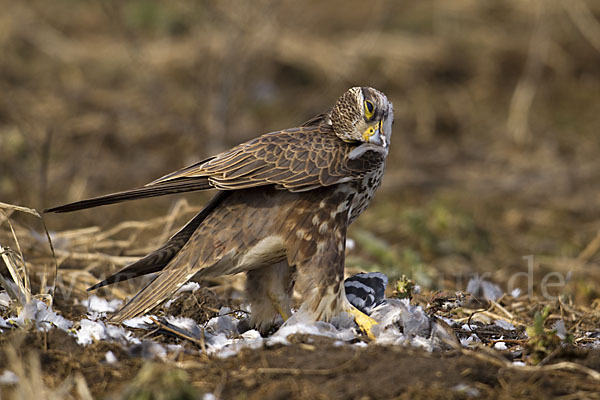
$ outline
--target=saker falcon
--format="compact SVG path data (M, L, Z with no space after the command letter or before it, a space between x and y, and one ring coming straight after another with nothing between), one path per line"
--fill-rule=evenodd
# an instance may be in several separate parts
M80 201L46 210L50 212L67 212L129 200L197 190L218 189L217 193L199 213L161 247L107 279L93 286L89 290L147 274L159 272L154 279L111 317L110 321L119 322L144 314L171 296L192 277L205 278L243 272L247 274L246 294L251 305L251 324L263 332L271 327L279 313L284 319L291 315L291 298L294 288L303 297L300 310L315 320L328 320L343 311L352 313L357 323L370 335L370 326L375 322L350 305L345 295L344 278L345 245L347 228L367 207L381 182L391 137L393 118L393 105L382 92L369 87L353 87L344 93L329 112L317 116L298 127L265 134L217 155L167 175L139 188Z

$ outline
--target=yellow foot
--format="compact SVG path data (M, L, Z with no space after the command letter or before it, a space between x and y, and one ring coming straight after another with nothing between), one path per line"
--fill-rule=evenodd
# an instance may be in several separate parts
M376 339L371 330L371 328L379 323L373 319L356 308L352 306L349 311L354 317L356 323L363 332L371 339Z
M276 311L280 314L284 322L288 320L290 316L285 310L284 310L280 303L272 293L268 292L267 295Z

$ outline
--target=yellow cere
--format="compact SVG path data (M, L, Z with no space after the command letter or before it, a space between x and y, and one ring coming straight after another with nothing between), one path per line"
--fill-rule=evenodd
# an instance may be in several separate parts
M373 126L369 126L363 133L363 139L364 141L368 141L369 138L375 134L375 130Z

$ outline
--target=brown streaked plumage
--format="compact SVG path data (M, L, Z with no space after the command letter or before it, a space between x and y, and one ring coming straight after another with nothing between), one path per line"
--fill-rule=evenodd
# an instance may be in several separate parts
M347 226L364 211L381 181L389 146L394 109L383 93L367 87L355 87L345 92L330 112L318 116L299 127L262 135L222 153L158 179L140 188L85 200L46 210L50 212L68 212L133 199L212 188L220 190L204 209L166 243L155 251L90 289L154 272L161 273L110 318L117 322L145 313L166 299L193 276L206 277L243 272L248 273L247 290L252 307L252 323L262 330L267 329L277 314L289 315L291 290L294 286L303 296L301 311L305 311L314 319L327 320L342 311L350 311L350 306L345 297L343 282L345 241Z

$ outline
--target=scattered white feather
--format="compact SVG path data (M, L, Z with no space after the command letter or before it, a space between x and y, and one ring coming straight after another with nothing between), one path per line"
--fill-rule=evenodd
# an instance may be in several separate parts
M72 327L73 322L66 319L56 313L43 302L33 298L29 303L25 305L19 314L16 318L9 318L9 320L20 326L24 326L27 321L34 321L38 330L46 330L53 327L57 327L66 331Z
M151 340L145 340L142 342L140 342L134 345L129 348L129 353L136 356L141 357L145 359L152 360L157 358L165 360L167 356L167 351L164 346Z
M178 344L167 344L166 346L168 351L173 353L176 355L183 351L184 351L184 347L182 345Z
M171 307L171 306L175 301L178 297L174 297L166 301L163 305L164 308L167 309Z
M227 335L232 335L237 333L237 326L240 321L230 315L223 315L210 319L206 326L207 331L215 333L223 333Z
M167 355L167 352L165 348L161 345L155 342L151 342L152 345L150 347L151 353L153 354L154 358L166 359Z
M435 322L428 317L422 307L411 305L407 299L387 299L385 303L375 308L371 316L380 323L374 326L372 330L376 337L375 343L383 345L410 345L414 347L422 348L428 351L433 351L438 345L438 340L435 335L432 335L432 330L435 326Z
M207 351L212 354L224 348L234 342L223 333L219 333L214 335L210 334L206 336L207 347Z
M185 317L166 316L165 318L167 322L179 328L193 333L199 329L198 325L193 319Z
M197 282L192 281L185 284L178 289L173 297L164 303L164 308L168 308L181 296L177 296L182 293L190 291L193 292L197 290L201 287Z
M80 328L77 332L77 343L81 345L86 346L96 341L106 338L104 324L101 322L93 321L86 319L80 320Z
M242 338L252 340L260 339L261 337L261 333L256 330L251 330L244 332L241 336Z
M226 315L231 313L231 309L229 307L223 306L225 307L221 307L218 313L219 317L220 316Z
M118 362L118 360L117 358L112 351L108 351L105 355L105 362L109 364L114 364Z
M494 345L494 349L502 351L503 350L507 350L507 347L505 342L496 342Z
M498 285L488 281L481 277L478 276L470 279L467 285L466 291L472 294L477 298L495 301L503 295L504 291Z
M513 331L516 330L515 326L505 320L499 319L494 322L494 324L497 326L505 330Z
M11 300L9 295L4 291L2 292L0 292L0 307L7 308L11 305L10 304Z
M453 387L452 386L452 390L466 394L469 397L479 397L480 393L479 389L463 383L460 383Z
M140 343L140 340L134 337L131 332L119 326L110 325L105 324L101 321L94 321L87 319L80 320L80 328L77 330L76 335L77 343L81 345L86 346L96 341L102 340L115 341L124 344L133 344Z
M421 336L416 336L410 339L410 344L414 347L421 348L429 352L433 352L436 348L439 348L437 344L434 340Z
M323 336L344 341L349 341L356 338L356 332L354 329L346 328L338 329L331 323L321 321L311 322L301 322L295 323L295 321L290 322L293 317L286 321L277 332L267 339L267 345L282 344L289 344L288 337L297 334L301 334Z
M460 343L463 347L467 347L470 345L474 343L480 342L480 339L474 334L472 334L472 335L466 338L464 338L460 339Z
M188 291L194 291L200 289L200 285L196 282L190 281L179 288L176 293L180 293Z
M334 346L368 346L364 341L354 343L359 336L353 315L346 313L341 313L329 322L313 321L311 315L301 310L295 312L271 337L263 338L257 330L250 330L239 335L238 328L240 315L232 312L230 308L222 307L217 316L201 327L191 318L167 316L166 320L171 324L197 338L203 338L208 353L223 358L236 355L241 349L247 348L256 349L279 344L290 345L289 337L296 334L322 336L332 338ZM387 299L369 314L379 323L371 328L376 338L373 343L383 345L410 345L432 351L440 348L444 342L444 334L449 335L436 320L432 320L421 306L411 305L407 299ZM99 318L106 313L115 311L122 303L118 300L109 301L97 296L91 296L82 303L88 310L88 318L81 320L76 331L72 332L79 344L85 346L97 341L105 340L119 343L129 348L130 352L146 358L165 358L168 353L177 353L185 350L181 345L164 345L148 340L142 341L134 336L127 328L140 328L147 329L154 324L149 315L124 321L123 326L116 326L102 322ZM26 321L31 320L36 322L38 329L48 329L56 326L67 331L72 327L73 323L56 314L41 301L34 300L23 309L19 315L8 320L0 318L0 328L10 328L12 324L24 326ZM452 327L461 326L464 331L471 333L479 326L458 323L451 318L438 317ZM480 341L474 333L460 340L461 345L466 347ZM515 327L505 320L499 319L493 322L502 329L514 331ZM190 283L183 286L179 292L199 289L198 283ZM566 329L560 320L554 327L559 335L566 335ZM107 352L104 359L108 363L115 363L119 361L112 352ZM479 279L477 289L485 292L485 288L492 284ZM498 350L507 350L505 342L497 342L493 347ZM5 371L1 377L10 372Z
M378 335L376 339L376 343L382 345L390 346L399 345L403 345L408 342L407 338L403 335L399 328L395 326L392 326L387 328L380 333Z
M565 340L568 336L568 332L566 328L563 320L561 319L556 322L553 326L553 330L555 330L557 335L561 340Z
M451 327L454 327L457 323L454 319L443 316L438 316L438 320L439 319L443 321Z
M230 342L225 345L222 350L217 353L218 357L225 358L236 355L240 350L245 348L256 349L264 347L264 340L258 331L252 330L246 332L238 339L230 339Z
M0 377L0 384L5 385L13 385L18 383L19 379L17 375L13 372L7 369L6 368Z
M87 307L89 313L90 312L102 313L115 312L121 305L123 301L116 299L110 301L104 298L99 297L95 295L91 295L88 299L82 301L83 306Z
M128 327L130 328L149 329L153 324L154 323L151 318L157 318L153 315L144 315L144 316L133 318L123 321L123 325Z
M133 336L131 332L122 327L108 324L106 326L106 330L108 338L112 341L116 341L122 344L139 343L140 341L139 339Z

